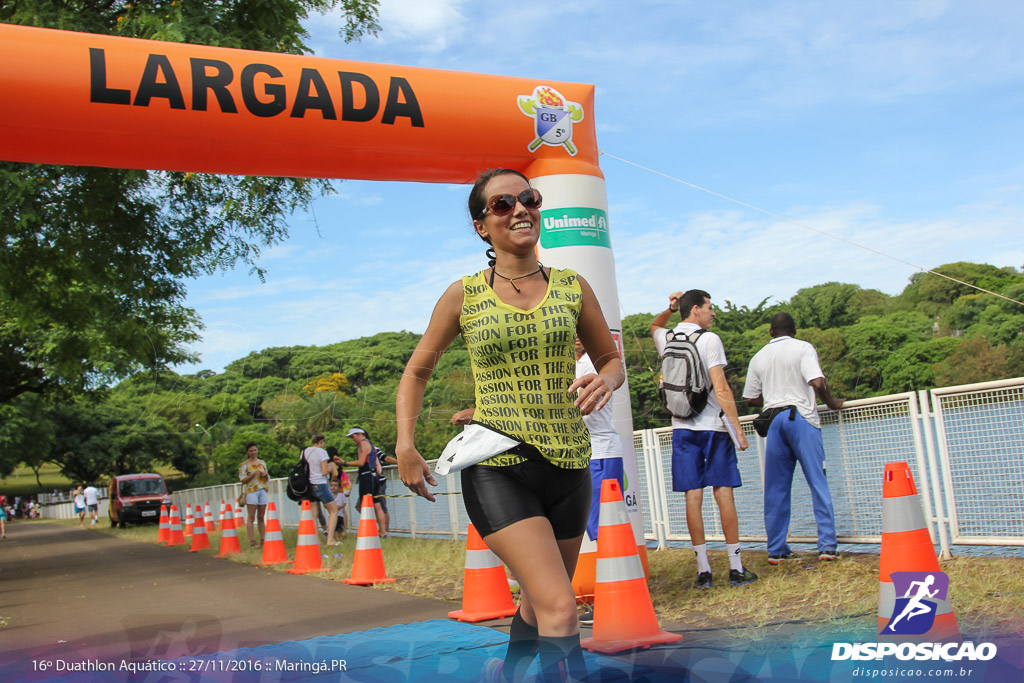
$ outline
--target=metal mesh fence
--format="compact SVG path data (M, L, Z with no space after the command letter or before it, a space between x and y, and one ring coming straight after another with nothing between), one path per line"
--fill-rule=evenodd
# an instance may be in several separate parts
M1024 545L1024 516L1020 507L1024 499L1024 380L1017 383L991 383L974 388L951 388L932 391L940 453L943 470L953 543Z
M835 508L838 538L845 543L879 543L881 534L881 486L885 463L907 461L921 494L933 539L935 520L945 523L939 499L932 496L935 468L927 469L930 454L938 464L954 543L980 545L1024 545L1024 378L930 391L937 448L930 447L931 418L926 410L919 412L917 395L906 394L851 401L840 411L820 412L829 484ZM671 428L634 432L633 441L638 477L637 487L645 537L650 540L688 541L684 494L672 492ZM459 474L438 478L437 502L407 496L394 467L387 468L391 531L434 537L464 538L469 520L462 500ZM751 448L737 455L743 485L734 491L742 541L765 541L763 491L764 441L753 433L751 416L740 419ZM798 466L794 474L790 541L814 542L817 536L809 489ZM216 516L221 500L234 501L241 491L239 483L174 492L173 497L179 506L210 504ZM276 503L283 526L298 526L299 506L285 497L286 479L271 480L270 497ZM702 510L708 540L724 541L717 506L710 490L705 493ZM347 516L350 530L358 524L354 491Z

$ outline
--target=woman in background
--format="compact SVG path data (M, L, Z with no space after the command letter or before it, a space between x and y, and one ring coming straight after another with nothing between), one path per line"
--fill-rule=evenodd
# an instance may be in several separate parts
M251 547L258 546L254 534L254 519L256 517L261 546L265 533L265 514L269 499L268 489L269 475L266 463L258 458L258 445L251 441L245 445L247 458L241 464L239 468L239 479L243 487L247 512L246 527Z

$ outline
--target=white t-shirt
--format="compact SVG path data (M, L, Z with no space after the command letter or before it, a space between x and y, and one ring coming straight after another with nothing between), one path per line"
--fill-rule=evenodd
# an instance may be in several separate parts
M599 410L583 416L584 423L591 435L592 459L601 459L615 457L622 457L622 448L621 439L613 424L613 411L614 395L604 407ZM576 363L576 378L589 374L598 374L588 354L584 354Z
M344 516L348 498L345 494L339 491L335 496L334 501L338 507L337 515L340 517Z
M80 509L84 509L86 505L85 498L83 494L78 494L74 496L74 506Z
M722 412L708 374L707 379L710 388L706 406L698 415L687 418L679 418L673 415L671 424L674 429L684 429L694 431L710 431L727 432L721 417ZM706 373L713 367L727 365L726 355L720 338L712 332L706 331L697 338L695 344ZM654 331L653 336L659 356L663 355L668 339L669 329L662 328ZM676 334L683 333L689 335L702 328L697 324L681 322L671 331Z
M86 505L98 505L98 492L96 488L92 486L89 486L82 491L85 497Z
M802 416L813 426L820 428L820 422L816 408L815 393L810 381L823 377L815 347L804 341L784 336L774 339L755 354L751 360L743 392L743 398L764 397L764 409L794 404Z
M322 473L321 462L329 460L329 456L324 449L317 447L310 447L304 450L304 456L308 462L310 471L309 481L311 485L326 484L327 480L324 474Z

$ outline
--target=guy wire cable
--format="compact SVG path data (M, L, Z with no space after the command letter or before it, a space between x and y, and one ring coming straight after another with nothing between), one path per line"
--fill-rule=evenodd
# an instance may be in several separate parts
M973 284L899 258L862 244L855 242L795 220L714 191L620 157L600 149L599 154L660 176L736 204L808 230L834 239L894 261L911 267L921 272L932 274L971 288L997 297L1024 307L1024 302L1009 297Z

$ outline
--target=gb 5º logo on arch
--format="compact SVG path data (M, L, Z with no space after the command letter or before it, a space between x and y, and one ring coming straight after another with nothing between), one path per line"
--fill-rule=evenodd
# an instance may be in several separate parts
M528 146L529 152L534 152L542 145L556 146L564 145L569 154L575 156L578 150L572 142L573 124L581 122L584 117L584 108L578 103L569 101L552 86L537 86L531 95L519 95L518 105L522 113L535 119L535 138Z

